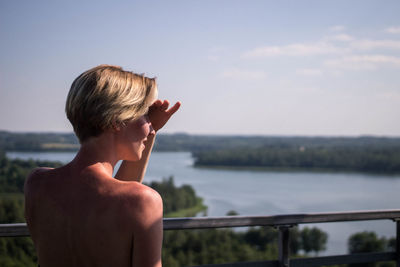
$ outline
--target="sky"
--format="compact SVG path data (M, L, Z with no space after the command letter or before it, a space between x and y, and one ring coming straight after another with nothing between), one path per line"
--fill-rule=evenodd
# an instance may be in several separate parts
M400 1L382 0L342 1L236 1L214 0L156 1L22 1L0 0L0 130L39 132L71 132L72 128L64 115L65 100L72 81L82 72L99 64L119 65L125 69L157 78L160 99L183 102L181 108L162 131L168 133L249 135L356 136L363 135L400 136Z

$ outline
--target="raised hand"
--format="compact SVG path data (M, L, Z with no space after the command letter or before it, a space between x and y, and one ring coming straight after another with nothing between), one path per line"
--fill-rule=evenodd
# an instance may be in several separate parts
M168 121L173 114L180 108L181 104L180 102L176 102L172 107L168 109L168 108L170 104L168 100L157 100L149 107L148 116L149 118L153 128L156 132L164 126Z

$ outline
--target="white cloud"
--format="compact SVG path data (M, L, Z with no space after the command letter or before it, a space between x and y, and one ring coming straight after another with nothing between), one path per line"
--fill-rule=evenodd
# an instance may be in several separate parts
M308 93L312 94L324 92L323 91L321 88L317 87L306 87L296 86L292 89L295 91L301 93Z
M400 51L400 40L390 39L382 39L378 40L368 39L359 39L353 36L339 32L323 37L319 40L313 43L292 43L282 45L257 47L251 50L245 51L240 57L244 59L259 59L271 57L303 57L308 59L311 56L315 56L312 60L320 60L320 64L307 68L300 68L296 70L296 74L304 76L319 76L325 74L331 74L340 73L347 70L375 70L383 66L396 67L400 67L400 58L397 52ZM337 31L342 28L336 27ZM323 68L319 67L321 63Z
M340 32L345 30L346 28L345 26L341 25L336 25L331 27L330 26L329 30L335 32Z
M304 69L298 69L296 70L296 74L307 76L321 76L323 73L321 69L314 69L306 68Z
M347 34L335 34L337 35L332 35L325 38L324 39L329 41L330 40L335 41L339 41L346 42L354 40L354 37L351 36Z
M393 26L395 27L390 27L385 29L384 31L388 33L395 34L400 34L400 26Z
M362 40L358 40L352 41L350 45L353 49L360 50L364 50L383 49L393 49L397 50L398 48L400 51L400 41L394 40L374 40L364 39Z
M242 69L231 69L223 72L222 73L222 77L229 78L237 79L242 80L252 80L257 79L257 80L266 78L267 77L267 73L263 71L244 70Z
M388 90L390 91L380 91L378 94L379 97L389 100L400 101L400 92L396 91L392 91Z
M349 56L337 59L329 60L325 61L325 66L332 67L341 69L352 70L373 70L377 69L381 65L391 65L396 67L400 67L400 58L398 57L382 55L360 55L356 56Z
M242 54L242 58L248 59L255 58L260 58L276 56L309 56L318 55L339 54L348 53L352 51L362 51L378 49L385 49L400 50L400 41L394 40L375 40L363 39L357 40L352 36L344 34L339 34L337 35L329 36L324 38L324 41L320 41L315 43L297 43L279 46L266 46L260 47L247 51ZM339 46L329 43L333 40L346 42L350 43L347 47Z
M211 47L208 52L207 59L210 61L216 62L221 60L221 56L223 56L228 51L228 47L222 46L213 46L215 47Z
M213 62L219 61L220 57L221 56L213 55L208 55L207 58L209 61L215 61Z
M333 45L326 42L317 42L315 43L297 43L288 45L278 46L269 46L259 47L248 51L242 54L242 58L250 59L251 58L261 58L275 56L307 56L329 54L336 54L346 52L346 49L339 47Z

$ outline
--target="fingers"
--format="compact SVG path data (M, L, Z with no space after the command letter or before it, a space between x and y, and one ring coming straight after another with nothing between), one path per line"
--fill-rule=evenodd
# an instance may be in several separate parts
M161 106L163 102L162 100L158 99L154 102L156 106Z
M159 107L163 110L167 110L169 106L169 101L168 100L164 100L161 106Z
M156 106L158 106L158 107L162 105L163 103L163 101L159 99L156 101L155 102Z
M169 116L173 115L180 107L181 106L181 102L176 102L169 110L168 108L170 104L171 103L167 100L161 100L157 99L159 100L154 101L152 105L150 106L150 110L152 110L159 109L159 110L167 112Z
M162 104L164 102L158 99L157 100L153 102L153 104L149 107L153 108L160 107Z
M168 112L170 116L174 114L180 107L181 105L181 101L180 103L179 101L175 103L174 106L171 107L167 112Z

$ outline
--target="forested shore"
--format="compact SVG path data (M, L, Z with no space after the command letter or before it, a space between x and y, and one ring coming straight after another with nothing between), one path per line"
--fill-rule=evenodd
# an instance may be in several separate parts
M375 137L371 136L351 137L307 137L295 136L291 137L273 136L231 136L172 134L161 134L157 136L154 151L184 151L191 152L195 160L194 164L198 167L221 168L235 168L244 169L298 171L337 171L394 174L400 174L400 138L394 137ZM34 152L51 151L77 151L79 143L73 133L16 133L0 131L0 148L6 151L30 151Z
M226 149L211 151L194 152L195 166L201 167L250 169L280 171L310 171L357 172L387 174L400 174L400 146L374 146L366 145L364 146L355 146L329 147L325 146L315 147L282 148L270 147L249 149L245 148L239 149Z

